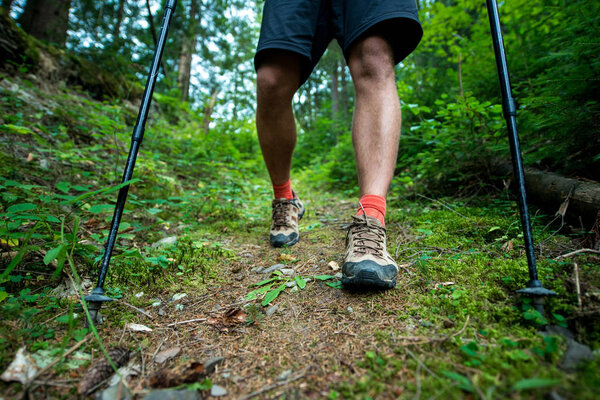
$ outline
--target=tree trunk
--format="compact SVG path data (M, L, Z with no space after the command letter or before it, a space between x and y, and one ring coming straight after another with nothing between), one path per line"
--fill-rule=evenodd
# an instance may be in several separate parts
M215 104L216 106L217 97L219 90L218 88L214 88L207 106L204 107L203 126L204 135L208 135L210 127L209 125L211 120L212 114L214 110Z
M157 37L156 30L152 13L150 5L149 0L146 0L146 7L148 12L148 16L147 17L151 32L153 40L155 47L157 44Z
M22 28L28 33L37 38L48 42L52 42L62 46L66 44L69 13L71 0L27 0L23 13L19 18L19 22Z
M341 79L340 83L341 87L341 98L340 105L342 109L342 114L345 122L347 121L349 116L349 106L348 108L349 100L348 88L347 73L346 63L342 60Z
M570 178L566 178L554 173L541 171L531 168L526 168L524 172L526 184L527 196L533 203L549 209L549 211L557 211L564 202L566 209L566 216L570 219L577 221L580 219L588 227L593 225L600 210L600 183L593 181L584 181ZM497 173L501 175L512 175L512 165L507 162L495 162L493 166ZM568 203L565 201L568 197Z
M120 0L116 16L116 20L113 31L113 45L114 49L119 47L121 25L123 20L124 8L126 1L127 0Z
M331 77L331 104L332 120L335 121L338 116L339 112L340 99L339 82L339 61L336 59L332 66Z
M188 29L186 29L182 41L181 53L180 53L178 69L178 86L180 89L180 99L184 101L188 101L191 73L191 68L192 58L196 48L197 25L196 16L198 12L197 5L197 0L191 0L190 8Z

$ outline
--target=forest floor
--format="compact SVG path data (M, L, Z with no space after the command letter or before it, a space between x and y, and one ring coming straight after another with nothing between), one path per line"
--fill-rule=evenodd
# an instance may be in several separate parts
M166 147L176 148L175 140L157 133L140 160L139 175L144 181L132 186L131 198L107 284L107 293L117 301L103 307L97 337L87 329L74 282L89 292L97 272L95 264L110 221L110 204L115 193L97 193L85 206L73 207L82 192L92 191L119 174L112 157L122 156L128 135L96 135L95 131L117 131L121 107L99 103L72 92L49 96L43 104L40 88L4 81L3 137L2 270L0 309L0 367L4 372L22 346L39 372L28 384L0 382L0 398L72 398L78 390L114 398L116 392L105 392L113 368L89 367L103 358L103 346L119 364L128 388L118 388L120 394L166 396L156 388L180 388L174 396L223 396L227 398L535 398L593 398L597 394L600 339L600 273L597 255L584 253L561 257L586 246L596 233L558 226L550 217L535 211L533 222L539 271L545 286L559 295L547 300L544 317L531 306L531 300L515 293L527 283L527 269L516 206L506 191L481 197L436 199L413 193L391 197L387 219L388 249L400 266L397 286L393 290L356 292L344 289L338 280L344 252L345 229L356 207L352 196L330 193L311 184L310 171L298 173L297 187L308 209L300 225L301 241L291 248L273 249L268 242L270 192L263 177L238 176L234 166L208 179L181 173L191 164L175 152L164 154L170 166L160 160ZM25 95L56 111L52 119L21 99ZM88 134L84 142L64 133L72 131ZM155 121L155 130L169 123ZM239 191L233 183L243 181ZM62 264L56 278L51 275Z

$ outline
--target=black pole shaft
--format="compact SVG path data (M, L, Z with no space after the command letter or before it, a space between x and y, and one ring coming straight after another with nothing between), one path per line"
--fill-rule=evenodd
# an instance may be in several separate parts
M512 94L502 34L499 18L498 8L496 0L486 0L491 30L502 97L503 112L507 123L514 175L518 186L518 200L525 247L529 269L530 287L541 287L541 283L538 279L529 214L526 197L524 172L517 130L515 103Z
M166 40L170 23L176 6L176 0L167 0L166 4L159 37L154 54L153 61L148 76L141 105L138 114L136 124L133 130L131 146L122 179L122 183L131 180L137 156L144 134L148 114ZM101 269L97 285L98 289L103 287L115 243L129 188L129 184L120 189L117 200L106 246L101 265Z

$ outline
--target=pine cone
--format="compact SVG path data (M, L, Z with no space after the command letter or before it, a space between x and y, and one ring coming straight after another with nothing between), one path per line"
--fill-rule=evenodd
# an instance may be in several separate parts
M81 381L78 386L78 395L87 394L99 384L110 377L115 372L106 358L101 358L92 364ZM128 349L120 348L115 348L108 350L108 354L117 368L118 368L126 364L130 357L130 353Z

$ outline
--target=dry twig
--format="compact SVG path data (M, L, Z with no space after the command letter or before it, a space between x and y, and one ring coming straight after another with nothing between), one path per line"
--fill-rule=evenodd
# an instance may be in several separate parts
M196 319L186 320L173 323L167 325L167 327L172 327L178 325L190 323L195 322L202 322L206 321L206 318L198 318Z
M587 248L583 248L585 249L579 249L556 257L556 260L563 258L566 258L571 257L578 254L585 253L600 254L600 251L598 250Z
M581 291L579 277L578 264L574 262L574 267L575 283L579 310L580 308L581 310L582 306Z
M141 309L126 302L121 300L117 300L118 302L123 304L135 310L144 315L150 319L153 320L154 318L152 315Z

